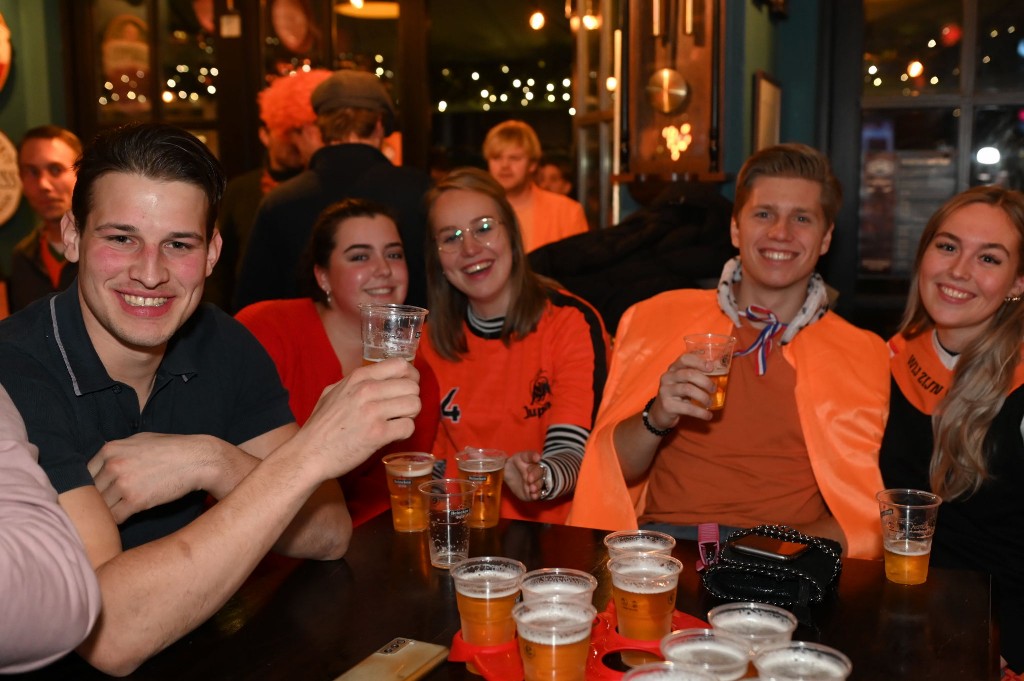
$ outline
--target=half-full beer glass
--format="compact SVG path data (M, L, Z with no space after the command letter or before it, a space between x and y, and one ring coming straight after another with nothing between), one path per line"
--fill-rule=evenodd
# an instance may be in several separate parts
M470 528L490 528L497 525L500 517L501 497L505 463L507 459L506 452L495 449L485 449L466 447L456 455L456 461L461 476L478 483L479 487L474 498L473 506L468 522Z
M591 631L596 611L593 605L569 602L543 601L522 602L514 606L512 613L517 626L520 653L526 681L585 681Z
M722 409L725 403L727 384L736 338L731 336L709 333L705 334L686 335L684 339L687 354L695 354L712 363L712 368L707 374L715 384L715 389L708 409L713 411Z
M939 496L925 491L909 489L889 489L876 494L879 505L882 530L886 578L895 583L909 585L923 584L927 578L931 544L941 500Z
M463 640L472 645L489 646L510 642L515 638L516 626L512 614L512 609L519 594L519 579L525 571L525 564L510 558L486 556L466 559L454 565L450 570L455 586ZM470 672L478 673L472 664L466 664Z
M387 482L391 504L394 530L401 532L413 532L426 530L428 526L427 498L417 489L420 483L428 481L431 477L435 459L431 454L416 452L405 452L386 455L382 460L386 468Z
M679 574L682 570L682 563L673 557L655 553L632 553L609 559L608 567L612 578L612 591L618 622L618 633L627 638L642 641L658 641L670 632L672 616L674 612ZM658 656L635 650L622 652L621 656L624 663L630 667L658 660Z

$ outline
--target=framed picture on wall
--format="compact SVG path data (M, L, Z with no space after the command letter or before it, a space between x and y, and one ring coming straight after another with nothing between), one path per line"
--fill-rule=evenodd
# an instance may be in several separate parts
M752 138L753 152L780 142L781 113L781 99L782 91L781 86L764 71L757 71L754 76L753 117L753 131Z

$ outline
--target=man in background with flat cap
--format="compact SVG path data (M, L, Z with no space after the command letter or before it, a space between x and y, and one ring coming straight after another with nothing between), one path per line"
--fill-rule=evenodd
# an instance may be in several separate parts
M312 91L333 73L326 69L313 69L275 78L257 97L260 123L259 138L266 150L260 167L232 178L227 184L218 217L218 226L223 242L220 258L212 274L206 279L202 300L213 303L230 313L237 311L233 308L235 284L244 251L262 198L278 185L296 176L307 167L314 153L323 146L311 100Z
M308 169L272 190L261 203L243 259L235 296L236 309L261 300L307 296L302 284L309 276L301 262L315 219L324 208L340 200L353 197L373 200L388 206L395 214L405 250L409 273L408 304L426 304L423 246L426 218L422 198L429 186L429 177L417 169L396 167L381 152L382 140L394 131L395 113L391 98L376 76L364 71L342 70L335 72L314 90L311 100L324 146L313 155Z

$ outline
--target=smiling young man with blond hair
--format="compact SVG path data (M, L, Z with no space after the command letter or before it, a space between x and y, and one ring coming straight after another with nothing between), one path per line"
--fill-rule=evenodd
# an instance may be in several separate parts
M853 557L880 557L881 540L874 494L883 487L877 461L888 401L888 352L880 337L852 326L828 310L827 287L814 268L829 248L842 193L825 157L810 147L790 143L757 151L740 170L730 231L740 255L726 263L717 290L673 290L632 306L621 319L603 399L584 458L569 524L615 529L643 526L694 540L699 523L717 523L723 527L748 527L766 523L789 524L807 533L839 540ZM725 407L712 413L707 407L715 386L705 372L711 369L699 356L683 354L683 335L709 332L735 336L739 341L730 372Z

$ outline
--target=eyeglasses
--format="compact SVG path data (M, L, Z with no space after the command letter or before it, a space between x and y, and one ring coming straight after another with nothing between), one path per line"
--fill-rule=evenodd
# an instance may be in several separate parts
M460 252L467 234L471 235L475 242L483 247L493 247L496 243L501 230L500 228L503 223L498 219L491 217L481 217L470 222L467 229L446 228L439 231L436 237L439 251L450 254Z

